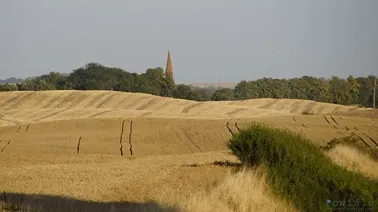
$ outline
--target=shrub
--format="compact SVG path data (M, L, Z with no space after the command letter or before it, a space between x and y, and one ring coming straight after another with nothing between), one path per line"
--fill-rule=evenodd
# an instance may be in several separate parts
M374 202L374 206L369 205L370 201L377 201L378 197L378 182L369 179L361 174L348 171L344 168L333 164L331 160L323 154L322 150L314 145L307 139L301 135L286 130L276 129L264 125L254 124L234 135L228 142L228 146L235 155L245 164L251 166L255 166L259 165L266 166L268 171L268 181L274 193L288 199L299 209L305 211L331 211L335 209L330 202L326 203L327 200L331 201L346 201L347 206L349 201L355 203L358 199L360 202L359 208L367 210L376 210L378 202ZM367 203L362 205L362 200Z

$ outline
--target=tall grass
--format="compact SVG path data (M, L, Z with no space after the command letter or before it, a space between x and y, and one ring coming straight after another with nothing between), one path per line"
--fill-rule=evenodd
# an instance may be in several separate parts
M323 147L324 150L329 151L333 149L338 145L342 145L345 146L345 145L358 149L359 152L365 153L370 156L373 160L378 161L378 151L375 149L369 146L364 144L364 142L361 142L361 139L357 134L353 133L351 135L344 137L332 139L331 141L327 143L327 145Z
M374 178L378 180L378 161L374 160L368 155L357 148L352 146L343 144L339 144L334 147L326 152L326 155L331 158L334 163L338 165L346 167L349 170L359 172L371 178Z
M303 211L322 211L345 210L357 207L366 210L378 210L378 182L370 179L361 174L349 171L345 168L332 163L332 160L324 155L321 149L315 146L306 138L301 135L286 130L276 129L260 124L253 124L248 128L241 131L233 136L228 142L228 146L235 155L245 164L251 166L257 166L262 165L267 167L267 180L274 193L287 199L297 208ZM340 206L340 203L346 202L346 206Z
M211 212L215 211L220 212L248 212L252 211L267 212L292 212L296 211L290 204L275 196L269 191L266 181L266 171L261 167L253 170L243 170L234 174L230 173L226 178L214 187L209 190L202 191L194 194L187 200L181 201L178 205L181 211L190 212Z

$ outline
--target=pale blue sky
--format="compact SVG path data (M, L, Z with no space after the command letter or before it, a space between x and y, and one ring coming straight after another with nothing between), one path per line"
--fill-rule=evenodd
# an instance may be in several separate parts
M189 1L167 0L25 0L0 0L0 78L37 76L52 71L69 72L92 61L125 69L130 72L143 72L148 68L159 66L165 67L167 52L171 48L173 66L176 82L184 83L220 81L227 82L236 82L264 77L294 77L306 75L330 77L331 75L346 76L350 74L364 76L371 74L378 75L378 0L232 0L193 0Z

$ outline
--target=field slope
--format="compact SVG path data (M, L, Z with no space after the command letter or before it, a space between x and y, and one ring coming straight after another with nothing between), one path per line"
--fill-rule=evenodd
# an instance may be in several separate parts
M303 133L320 146L325 146L331 139L343 137L353 134L357 136L361 145L378 150L378 127L372 129L371 118L371 109L358 108L304 100L276 99L257 99L241 101L202 102L160 97L146 94L105 91L38 91L36 92L0 92L0 180L2 191L13 193L67 196L78 199L92 201L129 201L142 202L158 197L164 191L184 196L218 180L227 175L227 167L208 165L215 161L237 161L228 152L226 143L233 133L255 121ZM191 166L197 164L203 166Z

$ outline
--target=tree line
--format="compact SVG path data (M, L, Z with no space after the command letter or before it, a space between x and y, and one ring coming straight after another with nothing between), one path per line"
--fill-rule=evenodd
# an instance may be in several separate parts
M20 83L12 83L0 84L0 91L32 91L55 90L107 90L151 94L159 96L172 97L176 98L200 101L209 101L216 89L210 88L203 89L182 84L175 85L174 80L167 76L165 76L164 70L160 67L147 69L145 73L138 74L136 73L131 73L119 68L107 67L97 63L89 63L82 67L77 69L68 75L55 72L32 78L27 79Z
M220 89L215 92L211 100L242 100L256 98L280 98L295 99L314 100L314 101L346 105L357 105L367 107L372 107L373 103L373 96L375 76L361 77L354 78L352 75L345 79L334 76L330 79L318 78L308 76L304 76L300 78L284 79L263 78L253 81L242 81L238 83L234 89ZM378 94L376 94L376 99L378 99Z
M164 70L160 67L147 69L145 73L139 74L135 73L131 73L119 68L107 67L97 63L87 63L89 64L75 70L70 75L64 75L60 73L54 72L34 78L27 79L21 83L14 83L0 84L0 91L26 91L31 90L35 91L48 90L111 90L116 91L146 93L161 96L200 101L224 101L241 100L257 98L276 98L299 99L311 100L346 105L358 105L367 107L371 107L373 103L373 93L375 76L361 77L357 77L349 76L346 80L335 76L330 79L310 77L311 76L304 76L300 78L284 79L263 78L251 81L242 81L238 83L234 89L224 88L216 89L212 87L202 88L180 84L175 84L173 79L165 75ZM378 100L378 93L376 97Z

